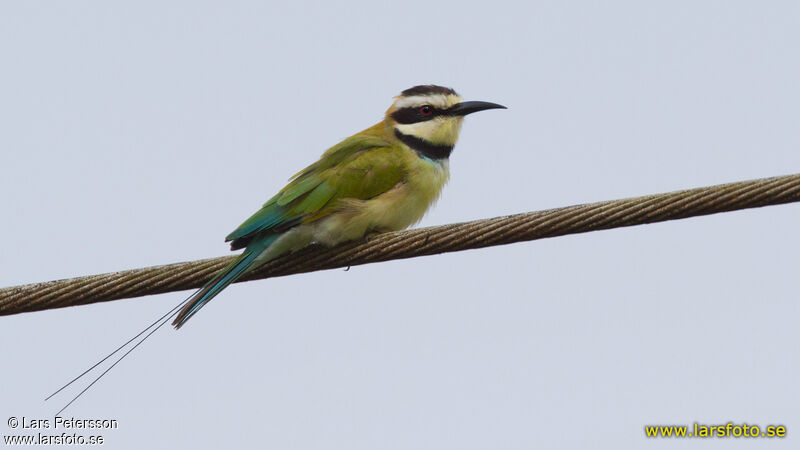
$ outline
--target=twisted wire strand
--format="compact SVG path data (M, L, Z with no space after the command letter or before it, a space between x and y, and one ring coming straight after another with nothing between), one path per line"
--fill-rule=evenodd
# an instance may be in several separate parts
M405 231L373 235L361 241L348 243L331 248L313 245L298 251L275 259L246 275L240 281L244 281L380 262L473 249L578 233L673 220L717 213L800 201L800 174L794 174L618 200L585 204L474 221ZM237 256L229 256L10 287L0 289L0 316L199 288Z

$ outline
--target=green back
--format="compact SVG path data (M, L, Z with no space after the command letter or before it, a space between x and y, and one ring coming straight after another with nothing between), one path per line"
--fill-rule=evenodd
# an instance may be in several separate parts
M386 192L406 177L406 168L403 163L402 150L380 136L360 133L345 140L325 152L319 160L292 177L289 184L264 204L262 208L226 237L226 241L233 241L232 249L245 247L255 236L279 233L298 224L318 220L334 212L339 199L366 200Z

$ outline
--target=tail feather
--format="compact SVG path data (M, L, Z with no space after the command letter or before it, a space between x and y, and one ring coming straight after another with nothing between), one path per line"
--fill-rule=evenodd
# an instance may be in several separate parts
M262 240L262 241L255 245L250 245L237 259L227 266L217 275L191 297L172 323L173 326L178 329L205 305L225 288L246 273L254 264L259 255L275 240L273 239Z

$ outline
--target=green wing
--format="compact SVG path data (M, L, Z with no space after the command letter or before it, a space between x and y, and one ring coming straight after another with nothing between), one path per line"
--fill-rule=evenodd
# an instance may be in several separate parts
M356 135L331 148L316 162L294 176L288 185L264 204L262 208L226 237L226 241L232 241L231 249L245 248L255 237L282 232L298 224L318 220L333 212L336 201L340 199L354 199L365 200L376 196L390 189L407 176L400 148L391 146L384 140L377 137Z

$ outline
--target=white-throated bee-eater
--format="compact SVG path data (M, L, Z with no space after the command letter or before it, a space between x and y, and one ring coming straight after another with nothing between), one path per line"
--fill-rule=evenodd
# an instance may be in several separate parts
M342 242L361 238L369 233L401 230L419 221L429 207L438 197L449 176L448 159L458 138L464 116L479 111L505 107L494 103L475 101L465 101L452 89L433 85L421 85L403 91L386 112L384 120L328 149L320 159L292 177L288 185L265 203L263 207L227 236L233 250L244 248L244 252L190 298L172 323L177 329L227 286L249 271L282 254L299 249L313 242L331 246Z

